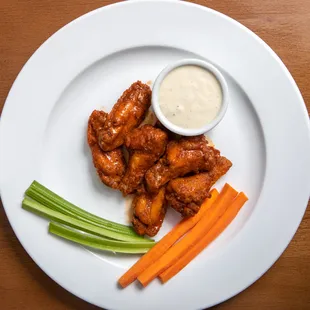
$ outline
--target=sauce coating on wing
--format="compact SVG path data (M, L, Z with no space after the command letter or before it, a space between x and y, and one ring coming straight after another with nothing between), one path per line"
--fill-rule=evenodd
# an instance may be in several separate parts
M151 90L149 86L139 81L137 81L126 90L118 100L109 114L103 127L98 136L99 144L102 150L106 151L110 151L122 145L123 144L127 134L133 129L139 126L143 120L145 115L151 104Z
M166 213L167 207L165 201L165 187L162 187L157 194L152 195L148 193L144 193L136 195L132 203L133 213L132 223L135 230L139 235L147 235L151 237L155 236L158 232L161 227L163 221Z
M185 137L176 141L174 140L169 142L167 148L165 155L152 167L148 170L145 176L148 191L153 192L157 192L159 188L171 180L180 176L183 176L191 172L198 173L201 171L209 171L215 166L216 160L220 155L220 151L208 146L205 138L202 134L201 136L191 137Z
M132 130L126 138L125 145L129 152L129 160L127 169L124 177L120 185L120 189L125 196L137 190L143 181L146 171L162 156L165 151L168 139L167 134L162 130L149 125L144 125L139 128Z
M91 115L88 122L87 137L88 143L91 150L93 159L93 163L97 171L97 173L102 182L108 186L113 188L118 189L120 181L125 173L126 166L123 154L121 148L117 148L113 150L108 152L102 151L98 144L97 135L103 127L107 117L107 112L94 110Z
M180 213L184 217L192 216L198 212L203 201L209 196L209 192L211 188L215 183L221 176L225 175L232 165L232 163L226 158L221 156L217 158L216 165L208 172L204 172L194 175L186 177L177 178L169 182L167 187L166 194L166 199L170 206Z

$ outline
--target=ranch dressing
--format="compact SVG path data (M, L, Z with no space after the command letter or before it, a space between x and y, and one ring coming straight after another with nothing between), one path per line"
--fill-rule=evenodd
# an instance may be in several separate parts
M173 70L165 77L160 86L159 93L159 105L162 112L170 122L180 127L189 129L200 128L206 125L216 118L220 110L222 103L222 92L221 87L216 77L209 71L201 67L193 65L184 65Z

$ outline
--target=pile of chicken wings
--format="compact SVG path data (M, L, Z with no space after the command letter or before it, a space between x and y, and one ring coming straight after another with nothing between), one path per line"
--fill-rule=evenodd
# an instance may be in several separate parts
M203 200L209 196L209 192L214 183L229 170L232 164L228 159L220 155L219 151L209 145L204 135L192 137L180 137L168 131L158 121L154 126L149 124L141 125L151 104L151 88L138 80L126 90L118 100L109 114L95 109L89 117L87 133L88 143L92 153L93 163L102 182L111 188L120 190L124 195L135 194L132 204L133 211L132 222L135 231L141 235L155 236L161 227L168 205L185 217L192 216L197 213Z

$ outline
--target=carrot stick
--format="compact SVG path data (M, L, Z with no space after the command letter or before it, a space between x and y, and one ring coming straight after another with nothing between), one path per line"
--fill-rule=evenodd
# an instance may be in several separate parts
M118 281L120 285L124 288L134 281L138 276L141 273L161 256L180 238L193 227L195 226L197 222L201 219L203 215L211 206L219 195L218 191L216 189L212 189L210 193L211 197L207 199L203 202L199 211L195 216L181 220L171 231L167 234L150 250L135 263Z
M225 212L227 208L235 198L237 196L238 192L226 183L214 204L207 210L201 219L187 235L173 246L155 262L142 272L138 277L139 282L145 287L147 285L156 277L172 265L183 255L201 239L210 229L215 223L218 219Z
M163 284L164 283L174 276L180 271L189 263L220 234L225 230L225 229L232 221L236 216L241 208L248 199L245 194L241 192L232 203L224 214L216 223L210 230L206 236L202 239L174 264L158 276Z

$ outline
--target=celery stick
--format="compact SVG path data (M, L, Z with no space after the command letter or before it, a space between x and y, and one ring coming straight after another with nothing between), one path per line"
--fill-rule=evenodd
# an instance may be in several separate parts
M121 224L115 223L92 214L80 208L69 202L53 192L36 181L33 181L29 188L27 189L25 194L35 200L40 202L48 207L52 209L57 208L60 213L61 209L69 211L70 213L77 214L81 216L84 216L89 219L96 221L105 225L126 230L131 229L130 227Z
M53 201L47 201L45 196L43 195L39 192L34 192L30 190L26 192L26 197L28 197L55 211L57 211L61 213L80 220L91 224L100 227L113 231L122 233L124 234L138 236L134 231L132 227L127 226L123 225L119 227L114 225L115 226L108 224L110 223L105 224L99 223L89 219L88 218L75 213L68 209L64 208L60 205L57 203ZM122 224L113 223L117 225L121 225ZM140 236L140 238L144 240L144 238ZM101 220L105 221L107 220L103 219Z
M100 227L129 235L138 236L135 232L132 227L112 222L90 213L78 207L62 198L42 185L38 181L34 181L27 190L25 194L36 201L51 209L76 218L89 223ZM153 240L138 237L144 240L151 241Z
M66 227L52 221L49 225L49 232L53 234L63 238L85 246L91 247L97 249L114 252L131 254L144 253L148 251L155 243L143 242L145 243L132 243L106 239L88 234L82 233L78 231Z
M121 232L117 232L93 225L77 219L71 217L63 214L57 211L52 210L37 202L27 197L25 197L22 203L22 206L24 209L45 217L49 219L83 231L96 235L111 238L118 240L130 242L141 243L146 243L144 242L150 243L149 241L138 236L124 234Z

